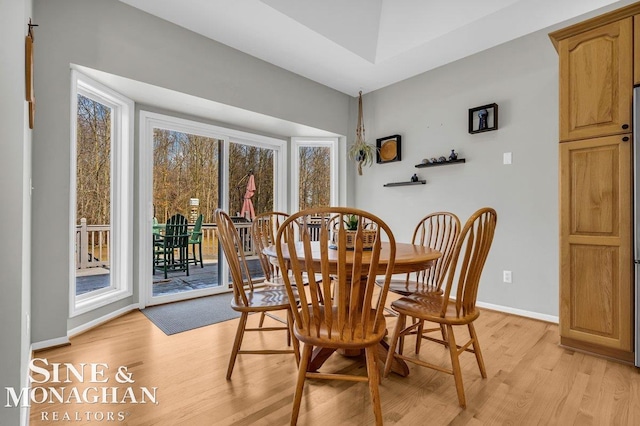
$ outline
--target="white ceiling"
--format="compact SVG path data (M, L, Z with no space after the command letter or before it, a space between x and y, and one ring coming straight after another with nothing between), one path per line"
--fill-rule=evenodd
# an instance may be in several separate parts
M590 0L119 0L123 2L268 62L355 97L360 89L365 93L372 91L527 34L603 8L613 9L636 1Z

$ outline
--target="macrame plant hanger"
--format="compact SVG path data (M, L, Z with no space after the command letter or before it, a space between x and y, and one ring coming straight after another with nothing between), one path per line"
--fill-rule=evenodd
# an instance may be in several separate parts
M356 137L354 145L359 146L365 144L365 130L363 120L362 95L362 91L360 91L359 94L358 109L359 107L358 116L358 121L356 129ZM362 152L357 158L357 166L358 174L362 176L362 166L365 161L365 156Z

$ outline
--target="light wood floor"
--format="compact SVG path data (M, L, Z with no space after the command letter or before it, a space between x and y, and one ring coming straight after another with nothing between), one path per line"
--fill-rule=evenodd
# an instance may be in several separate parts
M141 312L133 312L72 339L70 346L37 352L35 357L48 359L49 363L106 363L109 367L107 386L157 387L157 404L57 404L33 404L31 408L31 425L71 424L173 425L288 425L296 377L296 366L292 355L240 355L231 381L224 380L228 360L238 319L170 336L160 331ZM476 324L489 378L481 379L473 354L463 354L462 367L468 408L459 408L452 376L413 365L406 379L393 374L381 383L381 398L385 425L475 425L486 424L597 425L640 425L640 376L636 368L560 348L557 325L484 310ZM372 425L373 420L367 384L337 381L306 381L299 425ZM334 355L322 368L364 373L364 363L360 360ZM285 336L272 333L273 337L265 339L248 332L243 349L262 345L285 346ZM435 362L448 363L448 353L443 347L424 341L421 355ZM79 417L86 419L86 412L102 411L105 421L97 421L52 422L55 411L61 420L66 412L73 420L77 410ZM135 383L120 385L112 379L118 366L127 366ZM106 422L109 411L125 415L123 422ZM249 320L256 324L258 317L254 314ZM50 421L41 420L46 412Z

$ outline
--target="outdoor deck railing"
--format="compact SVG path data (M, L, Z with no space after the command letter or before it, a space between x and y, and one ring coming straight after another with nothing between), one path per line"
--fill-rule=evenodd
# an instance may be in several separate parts
M85 269L98 267L109 268L110 238L111 234L110 225L87 225L86 219L82 218L76 228L75 243L75 254L76 269ZM214 223L202 224L202 248L203 258L211 260L218 258L218 248L217 227ZM243 247L246 256L250 256L255 254L253 242L251 236L251 222L234 224L238 230ZM191 246L189 250L191 254Z

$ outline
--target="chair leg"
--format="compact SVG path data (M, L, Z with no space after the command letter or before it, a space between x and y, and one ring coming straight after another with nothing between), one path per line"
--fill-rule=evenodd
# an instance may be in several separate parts
M203 262L202 247L202 242L198 243L199 251L199 259L201 267L202 268L204 268Z
M466 401L465 397L461 371L459 359L459 354L453 331L453 326L447 323L447 331L449 348L450 356L451 356L452 370L453 374L460 406L463 408L466 408Z
M400 313L397 320L392 337L389 344L389 347L384 369L384 377L387 377L391 370L392 365L395 351L398 343L399 335L402 329L404 329L406 320L406 315Z
M309 362L311 358L313 346L309 344L305 343L303 346L303 351L301 361L299 366L297 382L294 397L294 401L292 409L291 420L291 425L293 426L297 425L297 421L299 414L301 402L302 394L306 377L307 369Z
M379 391L379 372L376 364L377 348L374 346L370 346L365 349L369 388L371 396L371 403L373 408L376 424L378 426L383 425L381 406Z
M164 276L165 281L168 277L167 272L169 260L169 255L170 254L166 253L163 256L164 258L163 266Z
M445 347L448 347L448 343L447 334L446 328L444 324L440 324L442 339L445 343Z
M294 322L292 310L288 309L287 312L287 322L288 330L287 332L288 344L293 346L294 354L296 361L296 363L299 367L300 361L300 356L299 343L293 332Z
M469 323L468 326L470 335L473 340L473 347L476 358L481 374L482 378L487 378L486 370L485 367L479 343L475 329L473 323Z
M186 272L186 275L189 276L189 270L188 251L188 246L186 246L182 248L185 255L184 259Z
M262 328L266 314L265 312L262 312L260 318L258 327L261 328Z
M226 378L228 380L230 380L238 353L240 349L248 317L248 312L242 312L238 326L232 351L228 367Z
M420 352L421 345L423 333L424 331L424 325L425 321L423 320L419 320L420 324L417 329L416 340L415 353L417 356Z

